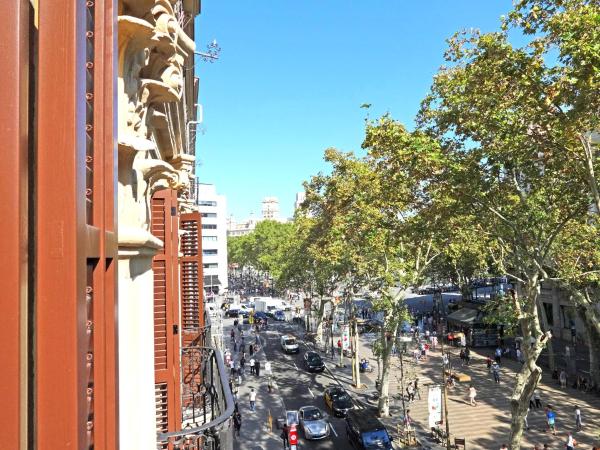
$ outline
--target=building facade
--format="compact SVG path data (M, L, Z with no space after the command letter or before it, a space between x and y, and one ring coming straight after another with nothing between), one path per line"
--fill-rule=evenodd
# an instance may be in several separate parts
M227 230L227 204L225 195L218 195L214 185L199 183L197 191L197 203L202 221L202 246L203 268L203 279L204 289L208 297L221 293L228 288Z
M210 323L206 321L203 307L201 218L190 186L194 176L195 146L188 138L197 113L198 80L194 75L194 18L201 12L198 0L92 0L78 3L70 0L36 1L18 0L6 3L5 17L13 26L0 30L4 48L0 61L7 78L0 95L7 108L3 109L0 136L7 163L2 169L0 192L8 209L0 221L0 245L5 256L0 277L6 289L2 307L8 324L0 328L5 354L5 369L0 376L0 392L2 400L0 439L5 448L51 450L59 448L110 450L114 449L197 448L224 448L222 436L234 407L219 353L210 348ZM202 414L197 404L211 409L211 415ZM209 380L212 386L204 392L199 388Z

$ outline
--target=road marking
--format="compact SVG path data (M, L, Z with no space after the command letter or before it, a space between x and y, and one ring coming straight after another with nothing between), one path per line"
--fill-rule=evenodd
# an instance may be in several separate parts
M314 394L310 388L308 388L308 390L313 398L316 398Z
M338 437L338 435L333 426L331 422L329 424L332 432L333 432L336 437Z

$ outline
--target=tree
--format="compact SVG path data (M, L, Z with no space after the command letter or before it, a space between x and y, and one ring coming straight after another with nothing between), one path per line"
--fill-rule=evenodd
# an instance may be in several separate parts
M571 164L571 156L578 142L577 133L588 129L582 114L566 114L578 101L564 65L548 65L550 45L544 38L534 39L522 49L511 46L506 32L483 34L475 33L458 33L450 40L446 59L451 66L440 70L435 78L430 95L425 99L419 117L419 125L441 141L452 162L451 176L447 180L447 187L458 201L470 207L487 235L499 245L491 255L495 264L518 284L519 289L508 296L525 342L523 350L526 361L518 375L511 400L511 449L520 448L524 417L529 399L541 377L541 369L535 362L547 342L538 313L538 301L541 280L549 278L548 269L558 252L557 242L568 225L585 214L589 206L589 199L581 195L581 185L586 181L584 167ZM511 16L516 24L520 16L525 17L538 2L522 1Z

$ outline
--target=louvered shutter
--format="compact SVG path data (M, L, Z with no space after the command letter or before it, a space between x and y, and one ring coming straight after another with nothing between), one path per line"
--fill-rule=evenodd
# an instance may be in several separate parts
M200 212L181 214L180 227L183 232L181 236L181 299L183 342L183 346L196 345L204 345L198 341L204 325L203 284L202 271L201 226Z
M179 334L179 308L178 225L176 190L161 190L154 194L151 201L151 228L152 234L162 240L164 245L153 258L152 266L154 274L154 342L157 431L165 432L179 430L181 423L180 353Z
M191 349L191 347L205 346L202 263L201 232L201 218L199 212L181 214L180 226L181 232L181 249L182 255L180 260L181 274L182 339L184 350L182 360L182 403L184 408L190 407L194 401L194 395L202 382L201 371L201 366L196 360L197 350Z

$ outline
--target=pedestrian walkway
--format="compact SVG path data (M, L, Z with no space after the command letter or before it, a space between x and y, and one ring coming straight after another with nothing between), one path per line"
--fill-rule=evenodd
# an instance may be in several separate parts
M237 401L238 407L242 417L242 423L239 437L234 437L233 449L238 450L282 450L282 441L279 436L280 432L277 428L277 418L283 416L285 412L279 395L268 391L267 375L264 370L266 360L263 345L267 345L266 340L260 335L259 351L252 356L261 364L261 370L259 377L250 373L248 361L246 365L245 372L242 376L242 383L238 386ZM233 352L234 345L230 341L230 333L232 328L231 324L224 327L224 332L227 337L227 346L237 363L242 355L238 352ZM248 345L255 342L255 334L249 332L249 326L245 325L244 331L246 346L246 360L250 360L248 349ZM253 387L256 392L256 400L255 411L250 410L250 392ZM235 336L236 342L241 340L240 334L236 329ZM272 419L272 430L269 425L269 415Z
M511 360L502 360L500 384L495 383L485 364L485 357L493 351L488 349L483 352L476 349L471 352L471 364L462 367L457 348L449 348L450 358L455 369L472 377L470 383L458 383L449 391L448 402L450 430L452 437L465 438L469 449L493 450L508 442L510 431L510 399L514 380L520 364ZM588 394L570 388L562 389L546 370L539 387L543 405L552 404L557 414L557 437L547 432L544 408L534 409L528 414L529 429L524 434L522 449L533 448L534 444L549 444L551 449L563 449L569 430L584 449L590 448L600 440L600 397L596 394ZM430 353L426 361L416 362L406 354L403 363L405 378L401 383L399 357L392 357L393 370L390 379L390 402L392 417L387 423L396 426L402 419L402 403L399 394L408 381L418 376L422 398L406 404L419 435L426 445L434 445L429 436L427 402L428 384L442 384L442 363L440 348ZM328 360L327 365L347 390L351 391L357 399L368 404L369 395L374 391L377 368L369 343L373 336L360 336L360 357L367 357L375 371L361 374L361 381L366 386L358 389L352 386L352 374L349 361L346 357L346 367L340 368L333 360ZM575 404L581 408L584 426L582 431L575 432ZM477 390L477 406L470 406L467 394L471 383Z

